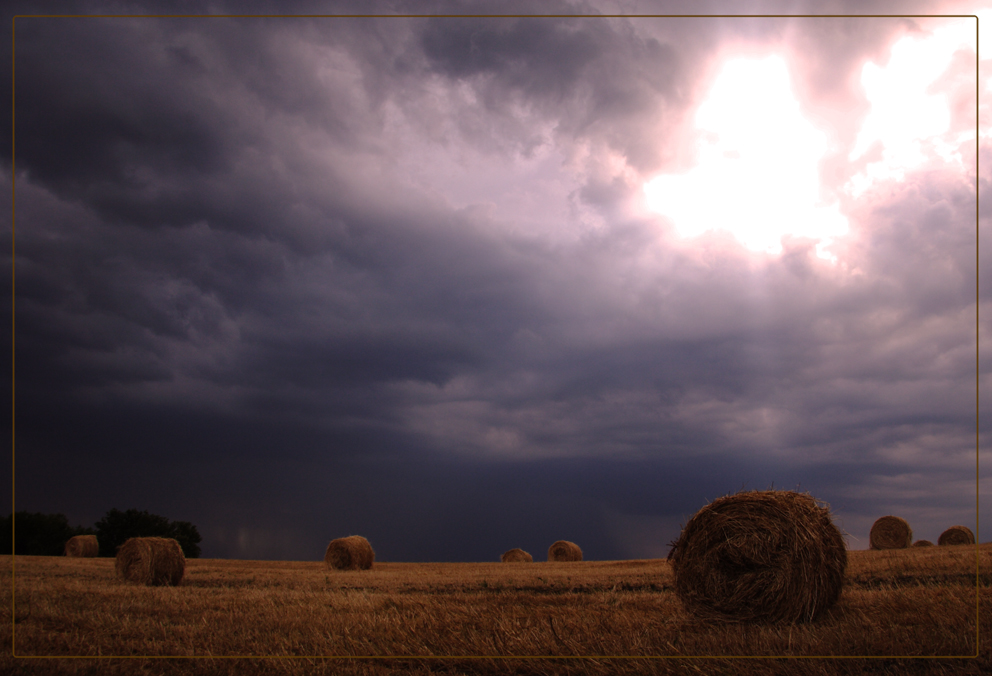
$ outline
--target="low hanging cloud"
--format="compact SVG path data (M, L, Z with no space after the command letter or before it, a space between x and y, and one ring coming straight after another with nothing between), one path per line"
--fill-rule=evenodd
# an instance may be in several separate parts
M967 46L950 57L944 80L958 156L934 154L896 179L877 170L856 196L845 185L885 153L847 160L872 106L858 82L865 62L883 63L898 38L928 34L930 23L869 19L811 19L427 18L339 19L18 19L16 319L18 507L94 520L111 507L151 509L202 527L205 556L308 558L313 542L363 531L388 560L489 558L514 545L537 552L559 538L574 539L594 558L661 555L658 541L709 499L740 488L801 487L830 502L855 536L881 514L904 512L924 537L973 514L976 279L974 161L958 134L967 128ZM785 236L779 254L753 253L719 227L689 239L645 202L643 185L655 176L687 170L694 160L693 118L723 60L732 50L783 55L800 111L824 132L830 148L819 163L822 184L850 224L831 244L834 261L819 256L815 237ZM96 488L87 494L70 487L79 476ZM732 192L715 185L708 199L725 201Z

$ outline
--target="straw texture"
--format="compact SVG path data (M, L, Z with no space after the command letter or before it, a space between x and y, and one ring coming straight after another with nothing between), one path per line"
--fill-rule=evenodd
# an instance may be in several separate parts
M869 541L871 549L876 550L909 548L913 541L913 533L908 523L900 517L889 515L877 519L871 528Z
M332 540L327 546L324 559L329 568L340 570L364 570L371 569L373 565L375 554L368 540L361 536L350 536Z
M975 545L975 538L973 533L968 527L960 525L956 525L949 528L942 533L938 540L938 545L942 546L955 545Z
M127 540L119 549L116 556L115 567L117 576L123 580L151 586L179 585L185 573L185 558L180 545L175 539L156 537L140 537Z
M531 554L519 548L515 548L507 551L501 557L501 562L505 563L524 562L533 562L533 558Z
M97 557L99 554L99 544L96 535L77 535L69 539L66 543L64 550L64 555L68 557Z
M719 498L697 512L684 527L668 556L674 574L676 594L695 617L733 622L757 621L780 622L811 621L836 602L840 596L847 560L844 539L832 521L827 507L819 505L811 495L789 491L750 491Z
M548 561L568 562L577 561L582 561L582 550L574 543L569 541L559 540L552 544L548 552Z

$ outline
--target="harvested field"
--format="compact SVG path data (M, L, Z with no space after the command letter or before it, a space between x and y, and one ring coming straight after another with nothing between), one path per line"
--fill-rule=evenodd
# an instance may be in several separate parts
M992 645L983 638L979 659L945 657L975 654L976 602L980 600L983 623L992 617L992 545L978 546L982 573L976 577L976 547L940 547L850 552L845 584L839 601L814 622L791 626L709 623L686 612L674 593L672 572L666 560L503 563L377 563L371 571L329 571L323 562L280 562L189 559L182 586L152 587L122 584L114 577L113 559L67 559L63 557L16 557L16 655L181 655L191 659L13 659L8 649L0 661L0 674L251 674L603 674L794 674L799 664L804 674L975 674L992 669ZM870 655L915 656L911 658L830 660L732 659L736 656ZM6 607L10 607L11 556L1 557ZM325 659L330 656L419 656L387 659ZM254 659L197 659L206 656L254 655ZM10 637L10 615L5 613L0 630ZM653 656L657 659L619 659L621 655ZM718 659L691 659L703 655L726 656ZM507 659L527 655L543 659Z

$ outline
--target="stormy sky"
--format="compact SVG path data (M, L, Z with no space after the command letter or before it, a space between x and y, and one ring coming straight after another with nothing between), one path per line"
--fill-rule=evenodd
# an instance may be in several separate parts
M742 489L799 489L829 504L850 548L865 550L872 521L890 513L907 518L917 539L935 540L951 524L976 528L976 421L976 381L988 398L990 251L975 229L989 225L988 179L976 180L976 123L982 168L992 166L985 103L976 122L976 91L989 92L986 70L977 75L974 18L604 18L595 14L889 13L880 3L562 3L375 3L373 18L18 18L15 35L14 135L3 135L1 207L15 216L13 293L2 294L5 312L14 318L14 502L17 510L65 513L73 524L91 525L111 508L145 510L198 525L204 557L318 560L331 538L364 534L384 561L492 561L516 546L543 560L552 541L571 539L595 560L664 557L683 523L708 501ZM48 14L356 14L369 4L46 3ZM903 13L974 14L983 4L905 2ZM393 17L388 15L516 13L586 15L575 17ZM976 352L976 301L980 297L982 333Z

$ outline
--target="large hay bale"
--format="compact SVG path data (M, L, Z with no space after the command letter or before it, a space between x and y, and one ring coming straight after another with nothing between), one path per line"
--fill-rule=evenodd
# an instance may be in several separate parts
M153 537L137 537L128 539L119 549L116 556L115 567L117 576L127 581L153 586L166 585L178 585L182 580L185 570L185 556L177 540L171 538Z
M938 543L939 546L955 545L974 545L976 541L973 533L968 527L960 525L955 525L946 530L939 536Z
M837 601L841 592L847 559L845 543L826 506L821 507L812 496L791 491L750 491L722 497L703 507L686 524L667 557L674 574L676 594L694 617L734 622L753 621L786 622L810 621Z
M552 544L548 551L548 561L566 562L577 561L582 561L582 551L575 543L568 541L560 540Z
M932 542L928 540L918 540L912 544L913 547L925 547L934 546Z
M97 557L99 554L99 544L96 535L78 535L72 537L66 542L64 550L64 555L68 557Z
M505 563L520 562L533 562L533 557L527 552L519 548L515 548L507 551L501 557L501 562Z
M875 521L870 531L869 543L872 550L898 549L910 547L913 541L913 534L908 522L897 516L888 515L882 517Z
M332 540L328 545L325 554L324 560L329 568L341 570L366 570L372 568L375 554L368 540L361 536L349 536Z

